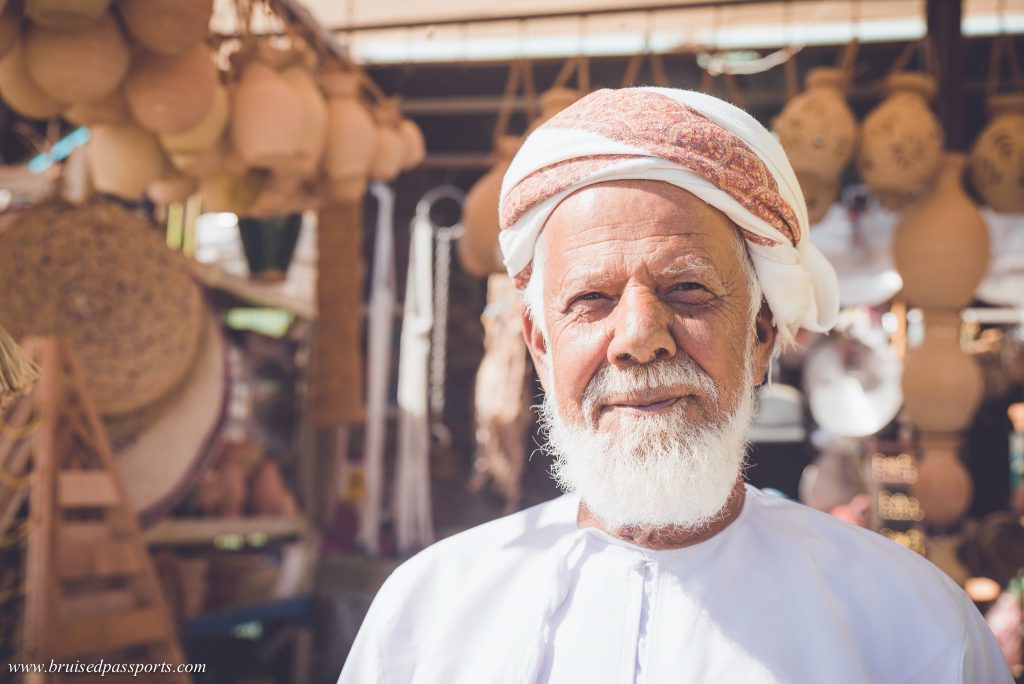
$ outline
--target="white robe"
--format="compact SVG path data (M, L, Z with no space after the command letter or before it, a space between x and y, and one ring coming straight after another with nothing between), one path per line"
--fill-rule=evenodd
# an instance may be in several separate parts
M340 676L339 684L416 682L446 684L553 682L733 683L790 682L796 684L1010 684L1010 672L986 623L964 592L928 561L878 535L809 508L767 495L749 485L742 513L726 529L707 541L678 550L652 551L621 541L599 530L577 528L578 497L566 496L464 532L429 547L394 571L375 599Z

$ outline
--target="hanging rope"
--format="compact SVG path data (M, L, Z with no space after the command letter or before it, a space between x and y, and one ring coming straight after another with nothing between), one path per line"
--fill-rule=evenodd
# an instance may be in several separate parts
M17 396L22 396L30 390L38 377L38 367L20 347L7 331L0 327L0 406Z
M1014 41L1012 37L1005 35L999 35L993 41L986 84L986 94L991 95L998 91L1001 78L1002 63L1005 61L1008 66L1008 70L1012 87L1016 89L1024 89L1024 72L1022 72L1021 62L1018 58Z

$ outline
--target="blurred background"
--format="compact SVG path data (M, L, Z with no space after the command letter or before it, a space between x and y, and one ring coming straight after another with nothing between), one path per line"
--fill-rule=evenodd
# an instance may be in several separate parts
M0 328L0 681L61 681L60 675L10 675L8 664L95 661L188 664L181 673L141 675L155 681L237 683L334 682L374 592L398 563L437 539L556 496L533 413L541 392L520 336L520 297L502 268L497 247L498 186L524 134L589 91L639 84L709 91L746 109L777 134L796 170L812 221L811 238L838 270L843 310L835 333L802 336L800 347L775 359L772 384L760 392L747 478L754 485L876 531L926 556L966 589L987 618L1020 678L1024 525L1024 0L734 0L730 1L530 0L504 4L448 0L0 0Z

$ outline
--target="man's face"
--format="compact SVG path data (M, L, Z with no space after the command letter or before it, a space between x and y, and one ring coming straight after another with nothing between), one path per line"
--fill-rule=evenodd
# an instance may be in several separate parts
M741 239L727 217L684 190L665 183L646 181L625 181L588 186L566 199L552 214L544 229L543 313L549 338L545 344L537 327L527 320L527 338L547 391L554 390L560 415L568 421L605 431L619 428L624 418L682 410L691 421L720 421L734 408L741 392L750 392L743 363L749 354L750 372L757 379L763 375L774 338L766 315L758 316L757 330L752 322L749 283L741 260L745 258ZM611 397L584 411L584 392L596 374L681 359L690 359L718 387L717 401L697 389L691 392L664 392L641 397Z
M526 316L523 329L547 395L546 417L557 456L576 463L555 462L556 475L572 488L586 490L581 481L621 480L592 493L593 500L659 495L648 489L637 491L635 479L672 477L680 483L664 485L663 499L677 499L689 489L732 488L743 457L743 434L749 420L752 380L763 376L775 337L766 309L753 320L743 244L733 225L723 214L682 189L661 182L625 181L588 186L569 197L553 212L543 232L543 313L547 336ZM690 513L619 515L611 507L604 517L623 522L691 522ZM705 522L711 503L705 502L693 520ZM730 463L724 469L715 464L720 450L739 452L721 456ZM574 455L587 448L604 455Z

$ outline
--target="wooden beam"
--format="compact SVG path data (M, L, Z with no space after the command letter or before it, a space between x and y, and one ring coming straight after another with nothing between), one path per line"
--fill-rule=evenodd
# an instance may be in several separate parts
M963 109L963 71L964 49L961 31L962 9L962 0L927 0L926 7L927 30L934 50L939 72L938 77L939 89L936 110L945 130L946 148L952 151L966 151Z

